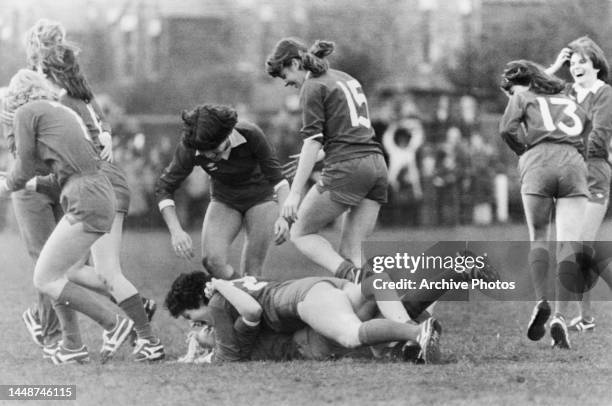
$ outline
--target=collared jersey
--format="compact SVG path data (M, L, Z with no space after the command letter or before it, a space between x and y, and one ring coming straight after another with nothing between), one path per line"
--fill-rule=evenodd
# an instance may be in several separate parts
M374 138L375 134L370 121L367 100L359 82L348 74L331 69L317 77L309 76L303 83L300 93L300 98L302 109L302 127L299 134L305 139L314 139L321 143L325 152L325 165L344 160L355 158L372 153L382 153L382 147Z
M224 201L235 201L245 194L272 195L274 187L284 179L279 163L272 148L261 129L253 124L240 121L234 128L245 141L232 148L228 157L218 161L214 161L201 154L196 150L185 146L182 142L177 145L172 161L163 171L156 185L156 195L158 203L164 200L173 199L174 193L190 174L195 166L199 166L207 172L211 179L211 193L213 197L217 197Z
M569 144L577 148L580 153L585 154L586 139L591 129L591 121L586 110L569 97L562 93L553 95L537 94L531 91L525 91L511 96L500 123L500 133L505 142L519 155L534 146L542 142L563 143Z
M588 158L608 158L610 143L612 139L612 87L599 79L591 89L582 89L575 84L566 86L566 92L572 99L577 101L590 115L592 122L592 128L588 138Z
M42 100L34 100L16 109L14 121L14 128L16 152L16 160L12 170L7 177L7 183L10 190L17 190L23 188L28 180L36 175L36 168L42 161L56 177L60 187L64 186L68 179L73 175L97 173L99 166L99 159L82 120L74 111L56 101Z

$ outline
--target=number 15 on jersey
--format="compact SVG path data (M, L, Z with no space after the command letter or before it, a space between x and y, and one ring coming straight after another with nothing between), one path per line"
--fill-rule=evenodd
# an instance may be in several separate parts
M368 114L368 110L367 101L360 84L357 80L350 80L345 83L341 81L337 81L338 86L342 89L346 97L350 116L351 124L354 127L362 126L366 128L371 128L371 123ZM362 114L358 111L361 110Z

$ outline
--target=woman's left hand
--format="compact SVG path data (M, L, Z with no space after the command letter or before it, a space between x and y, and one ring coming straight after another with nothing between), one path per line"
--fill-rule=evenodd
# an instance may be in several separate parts
M293 191L290 191L287 197L281 210L281 216L289 222L295 222L297 219L297 213L301 197L299 194Z
M289 239L290 224L284 217L280 217L275 221L274 228L274 241L276 245L280 245Z

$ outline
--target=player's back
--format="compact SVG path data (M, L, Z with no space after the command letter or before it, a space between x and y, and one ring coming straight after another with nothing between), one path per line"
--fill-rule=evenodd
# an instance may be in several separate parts
M577 148L581 153L584 151L586 138L590 130L590 121L587 111L566 95L561 93L552 95L541 94L530 91L525 91L512 96L508 104L500 125L502 136L516 136L520 132L521 122L525 125L524 143L527 149L543 142L560 143L570 144Z

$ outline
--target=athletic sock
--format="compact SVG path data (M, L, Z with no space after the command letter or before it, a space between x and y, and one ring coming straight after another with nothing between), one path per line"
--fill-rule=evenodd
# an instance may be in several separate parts
M72 282L68 281L59 296L57 302L61 303L70 308L86 315L100 325L106 330L112 330L116 324L116 315L105 307L97 298L84 288Z
M396 322L385 319L372 319L361 324L358 331L358 337L361 344L366 345L372 345L386 342L399 341L405 341L410 339L415 340L420 330L418 326L409 324Z
M334 276L341 279L347 279L352 281L352 280L354 276L354 270L356 269L355 265L351 262L347 260L344 260L338 267L334 272Z
M138 337L148 339L153 338L153 333L148 318L144 309L143 302L141 297L138 293L124 300L117 305L125 312L128 317L134 321L134 329Z
M537 301L546 299L547 293L549 262L549 251L543 248L536 248L529 251L528 261Z
M61 327L61 338L63 347L67 349L80 349L83 345L78 322L78 316L76 311L72 309L62 302L54 301L53 306Z

